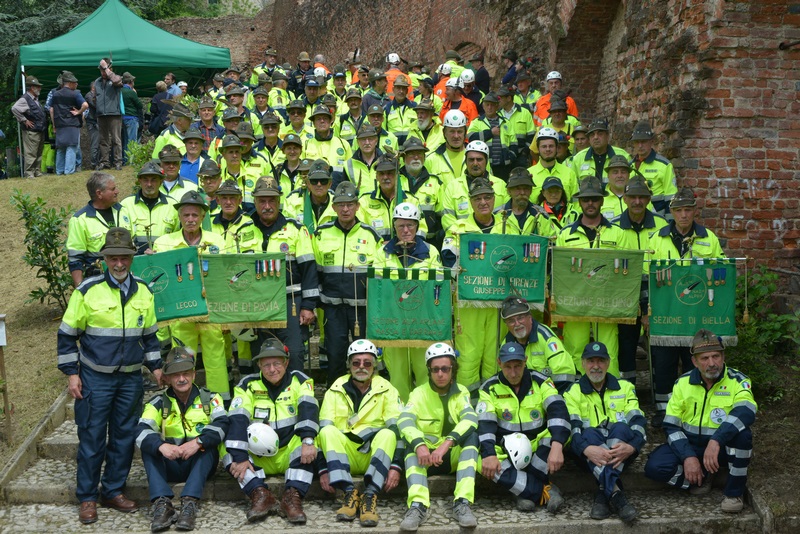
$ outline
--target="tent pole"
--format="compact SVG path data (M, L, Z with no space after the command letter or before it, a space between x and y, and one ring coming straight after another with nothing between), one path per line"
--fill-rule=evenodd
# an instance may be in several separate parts
M17 155L19 172L21 178L24 177L23 169L24 161L23 147L21 133L21 124L17 121L18 144L18 148ZM22 95L26 94L26 84L25 69L24 65L21 66L22 76Z

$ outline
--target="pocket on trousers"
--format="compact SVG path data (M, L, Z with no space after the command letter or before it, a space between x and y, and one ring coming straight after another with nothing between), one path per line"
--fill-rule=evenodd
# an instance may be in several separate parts
M91 419L91 392L84 387L82 391L83 398L75 400L74 412L75 410L75 423L80 428L87 428Z

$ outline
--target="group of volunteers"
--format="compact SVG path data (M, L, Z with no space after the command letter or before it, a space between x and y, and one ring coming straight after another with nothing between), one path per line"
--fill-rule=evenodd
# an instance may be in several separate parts
M671 163L653 149L657 137L648 121L637 122L630 140L633 156L611 143L608 121L597 118L582 126L575 100L563 89L561 73L547 73L542 96L512 49L502 55L508 70L494 92L480 54L471 58L468 69L454 50L430 77L421 63L407 62L391 52L379 69L354 62L327 68L324 56L299 53L296 69L277 64L278 51L269 47L249 78L235 67L217 75L194 109L170 99L169 123L156 138L153 159L137 170L138 192L120 201L114 175L97 170L86 182L90 201L68 221L69 268L76 286L58 333L58 368L68 375L79 436L77 488L81 523L97 521L97 503L129 513L139 506L123 494L135 444L141 449L153 505L152 531L193 529L204 484L221 463L249 498L248 522L277 513L296 525L307 522L302 503L315 476L324 491L345 493L335 519L378 525L377 495L395 489L405 477L409 506L400 530L415 531L431 512L427 475L456 473L452 515L462 528L473 528L476 472L513 494L518 511L533 511L540 505L555 514L565 500L550 478L571 456L598 480L590 517L634 521L639 515L624 493L619 475L645 445L647 421L636 396L636 354L641 334L648 331L648 281L641 280L640 315L635 325L570 321L556 326L519 296L507 296L499 310L491 308L459 308L451 339L420 348L376 346L363 335L381 325L367 325L366 269L425 270L458 267L462 234L545 235L555 247L644 250L651 259L721 258L725 256L716 236L696 220L697 201L691 188L678 187ZM646 476L701 495L723 465L729 472L721 508L728 513L742 510L756 408L748 377L726 366L721 338L703 328L688 347L652 347L655 410L649 424L664 431L668 441L649 454ZM264 252L285 254L287 327L234 333L218 325L183 322L158 329L150 287L130 273L133 255L157 253L195 246L201 255ZM320 404L307 368L308 339L317 323L327 361L326 391ZM144 403L143 365L166 390ZM265 478L285 474L279 498L268 489ZM170 483L185 482L177 510ZM195 365L202 360L204 388L195 383ZM231 365L244 376L234 385ZM364 475L358 488L352 475Z

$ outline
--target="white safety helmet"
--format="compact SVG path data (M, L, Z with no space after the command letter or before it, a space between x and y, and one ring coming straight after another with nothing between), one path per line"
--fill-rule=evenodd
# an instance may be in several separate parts
M441 65L440 64L439 72L444 75L450 75L452 71L452 65L446 63Z
M509 456L509 461L514 465L517 470L523 470L529 465L533 454L531 442L523 433L515 433L504 436L503 441L504 446Z
M399 64L400 62L400 58L398 54L396 53L389 53L386 58L386 62L390 64Z
M555 129L548 127L542 127L536 135L536 141L538 147L538 142L543 139L552 139L558 143L558 133Z
M404 202L395 206L393 213L393 220L400 219L404 219L411 220L420 221L420 212L417 206L411 203Z
M451 109L445 114L443 122L443 127L453 127L451 128L466 127L467 125L467 119L463 112L459 110L453 110Z
M451 77L447 81L446 80L445 87L456 88L463 88L463 85L460 79Z
M483 153L487 158L488 161L490 153L488 145L483 141L479 140L475 140L468 143L465 148L465 152L471 152L471 151Z
M230 332L231 333L231 337L238 341L249 342L255 341L257 338L257 334L253 328L232 328Z
M434 343L427 349L425 354L426 364L430 362L433 359L441 357L449 357L455 360L458 357L455 351L448 343Z
M274 456L278 452L279 446L279 437L273 428L266 424L261 422L257 422L249 425L247 432L248 440L248 449L250 453L257 456L268 457Z
M562 78L561 74L557 71L552 71L548 73L546 77L546 81L554 80L555 79L562 80Z
M371 354L377 358L379 355L379 351L375 345L370 341L366 339L360 339L351 343L347 351L347 356L348 362L353 355L367 353Z
M326 77L327 74L325 69L322 67L316 67L314 70L314 76L319 77Z
M475 76L474 72L470 69L466 69L462 71L459 77L460 81L464 84L473 83L475 82Z

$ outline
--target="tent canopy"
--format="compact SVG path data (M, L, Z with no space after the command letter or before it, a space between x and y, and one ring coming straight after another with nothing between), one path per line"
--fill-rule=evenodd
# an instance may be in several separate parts
M230 66L230 49L201 44L172 34L138 17L118 0L106 0L100 7L68 33L48 41L20 47L20 63L27 75L36 76L44 85L45 92L56 85L56 79L61 70L70 70L77 76L81 90L85 92L99 75L97 67L101 58L110 56L113 60L113 71L118 74L128 71L136 77L135 85L140 96L150 96L155 93L155 83L163 78L168 71L176 75L176 81L185 80L191 87L208 79L214 73Z

